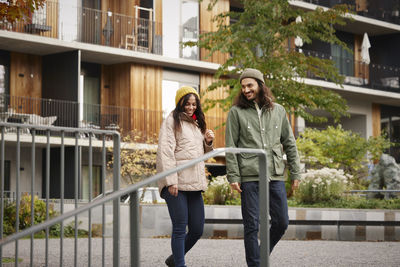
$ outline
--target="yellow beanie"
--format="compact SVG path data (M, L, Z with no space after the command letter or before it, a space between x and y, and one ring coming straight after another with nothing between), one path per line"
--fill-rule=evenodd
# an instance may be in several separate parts
M197 91L193 88L189 86L184 86L179 89L178 89L176 93L175 102L176 106L177 106L181 98L188 94L196 94L199 99L200 97Z

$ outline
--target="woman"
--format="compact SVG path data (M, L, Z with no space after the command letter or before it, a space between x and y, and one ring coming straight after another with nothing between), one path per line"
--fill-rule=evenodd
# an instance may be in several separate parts
M186 266L184 256L200 238L203 232L204 222L204 205L201 192L207 189L207 180L205 174L205 168L204 161L191 167L168 176L158 182L161 197L166 200L173 228L171 240L172 254L165 262L168 266L175 266L179 267ZM214 137L213 131L206 129L206 125L205 118L200 105L199 95L194 88L187 86L183 86L177 91L175 99L176 108L163 122L160 130L157 154L157 172L161 172L174 168L191 160L199 157L213 149L212 144ZM186 227L188 227L188 231L186 234Z

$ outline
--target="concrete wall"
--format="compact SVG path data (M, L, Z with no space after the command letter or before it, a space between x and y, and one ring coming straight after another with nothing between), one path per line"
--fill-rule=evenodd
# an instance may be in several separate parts
M337 240L340 234L340 240L369 241L400 241L400 227L385 226L341 226L339 232L337 226L318 226L290 225L283 239L292 240L311 240L315 239L328 240ZM393 220L400 221L400 211L396 210L367 210L345 209L321 209L289 208L289 218L292 220L316 220L320 219L329 220ZM141 225L140 232L142 237L158 237L171 235L172 227L166 204L140 205L140 219ZM232 238L243 238L243 228L242 224L225 225L221 224L205 224L203 238L219 237ZM241 210L240 206L216 206L206 205L205 210L206 218L228 218L241 219ZM129 237L129 206L121 203L121 237ZM106 206L106 236L112 236L112 204ZM92 221L95 225L101 223L101 207L92 210L93 216ZM80 228L87 229L87 213L80 215L78 220L82 221ZM72 203L66 210L74 209Z
M31 148L28 146L21 145L20 154L20 186L19 188L20 192L31 192L31 180L32 176L31 157ZM10 191L15 192L16 190L16 176L17 172L16 167L16 153L17 153L15 145L6 145L5 150L5 160L10 161ZM34 191L41 197L42 189L42 148L35 148L35 178Z

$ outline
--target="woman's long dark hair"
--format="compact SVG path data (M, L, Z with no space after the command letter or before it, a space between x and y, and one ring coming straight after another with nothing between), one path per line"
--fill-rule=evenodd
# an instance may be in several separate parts
M268 110L269 109L273 109L273 102L275 99L271 91L264 83L257 79L255 79L260 89L258 93L257 97L259 100L259 106L262 107L266 106ZM254 106L252 101L247 100L242 91L241 91L235 99L234 104L235 105L241 108L247 108L252 107Z
M200 100L197 95L193 94L188 94L181 98L173 112L174 124L175 133L176 132L181 131L181 115L185 110L184 108L189 99L192 95L195 97L196 101L196 109L194 113L196 116L196 118L198 126L203 134L205 134L206 128L205 116L201 108Z

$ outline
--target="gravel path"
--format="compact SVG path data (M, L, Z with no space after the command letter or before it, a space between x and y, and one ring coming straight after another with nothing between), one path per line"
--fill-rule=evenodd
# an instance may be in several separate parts
M270 258L270 266L277 266L383 266L387 267L394 266L400 266L400 242L361 242L339 241L291 241L283 240L276 247ZM203 267L227 267L246 266L244 255L243 240L229 240L201 239L187 255L186 260L187 266ZM165 266L164 260L170 253L170 240L161 238L143 238L140 243L141 249L141 267ZM50 239L49 244L49 266L59 266L59 251L60 243L58 239ZM64 239L64 266L74 266L74 239ZM45 240L35 240L34 266L44 266L45 260L44 254L45 246ZM19 266L29 266L30 240L20 240L19 245L19 258L23 259ZM91 266L101 267L101 239L95 238L92 243L92 253ZM78 266L88 266L87 253L88 248L87 239L79 239L78 248ZM121 239L121 266L129 266L129 239ZM106 249L105 266L112 266L112 239L106 239ZM3 257L14 257L15 244L9 244L3 250ZM15 266L11 264L2 266Z

